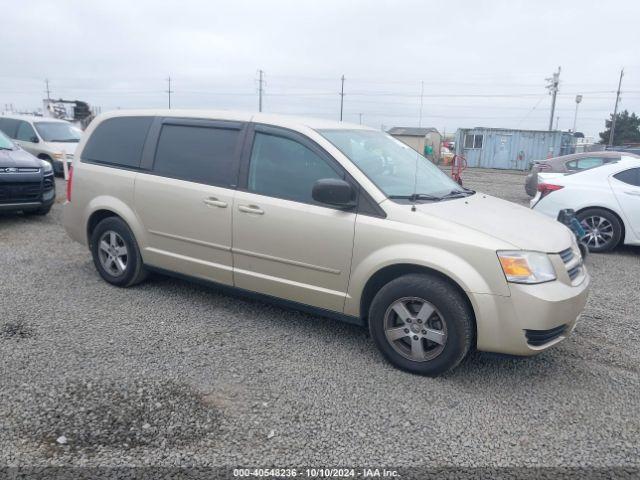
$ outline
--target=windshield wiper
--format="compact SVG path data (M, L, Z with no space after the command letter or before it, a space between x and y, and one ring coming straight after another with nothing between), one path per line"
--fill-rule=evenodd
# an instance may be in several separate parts
M387 198L394 199L404 199L412 201L423 200L427 200L438 201L442 199L442 197L432 195L428 194L419 193L415 193L410 195L392 195Z
M14 148L6 147L0 147L0 150L7 150L12 151L13 149Z
M465 189L463 190L453 190L447 194L443 195L440 199L451 198L460 198L468 196L475 194L475 191L469 189Z

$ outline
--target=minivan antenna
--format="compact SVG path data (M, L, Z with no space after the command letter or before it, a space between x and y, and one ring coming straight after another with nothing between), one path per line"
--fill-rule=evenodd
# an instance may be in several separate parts
M418 165L419 156L419 153L417 152L416 151L415 163L414 184L412 199L412 204L411 211L414 212L416 211L417 185Z

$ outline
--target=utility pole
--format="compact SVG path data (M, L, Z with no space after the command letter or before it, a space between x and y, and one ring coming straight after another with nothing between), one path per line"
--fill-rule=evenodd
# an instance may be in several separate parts
M556 122L555 129L558 130L559 120L560 117L558 115L556 118Z
M344 86L345 78L344 73L341 78L341 91L340 95L341 99L340 104L340 120L342 123L343 117L343 113L344 93Z
M609 141L609 146L613 145L616 120L618 107L621 90L621 84L624 72L623 68L620 73L618 89L617 90L616 99L613 116L611 125Z
M550 117L549 124L549 131L552 131L553 127L553 122L555 111L556 100L558 89L559 83L559 79L561 68L559 65L557 72L552 73L552 77L546 78L549 83L546 87L549 91L550 95L552 95L552 101Z
M422 124L423 106L424 84L424 81L421 81L420 103L419 122L419 126L420 128Z
M560 83L560 67L558 67L558 71L553 73L551 77L544 79L549 83L546 88L549 90L549 95L551 95L551 114L549 117L549 131L553 130L553 116L556 111L556 97L558 94L558 86Z
M359 124L362 125L362 121L363 113L359 113Z
M168 83L168 89L165 93L169 94L168 95L168 108L171 109L171 93L173 93L173 91L171 88L171 79L170 75L167 79Z
M576 132L576 128L578 111L578 107L583 97L582 95L578 94L575 99L576 105L576 106L574 117L573 130L574 134Z
M258 72L259 74L259 80L258 78L259 87L258 92L259 90L259 103L258 108L259 106L259 112L262 112L263 98L264 88L263 90L264 78L263 80L264 75L264 71L260 69Z
M46 90L47 100L51 101L49 100L51 99L50 95L49 80L47 79L45 79Z

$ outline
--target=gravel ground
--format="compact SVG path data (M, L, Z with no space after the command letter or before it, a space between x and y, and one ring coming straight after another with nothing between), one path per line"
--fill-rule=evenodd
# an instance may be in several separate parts
M69 240L60 224L60 204L46 217L0 216L0 466L91 465L196 465L293 466L297 465L482 466L640 466L640 335L638 327L640 248L622 248L612 254L591 255L587 261L594 285L584 316L571 339L532 359L473 353L456 371L434 380L397 371L383 361L364 329L236 297L187 282L158 276L133 289L117 289L100 280L85 249ZM527 204L521 173L477 170L465 172L465 185L519 203Z

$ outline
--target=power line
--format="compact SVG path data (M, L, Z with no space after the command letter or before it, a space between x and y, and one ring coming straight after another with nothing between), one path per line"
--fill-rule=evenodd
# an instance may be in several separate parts
M531 113L536 109L545 97L547 95L542 95L536 103L522 118L518 123L517 126L518 127L526 120Z

